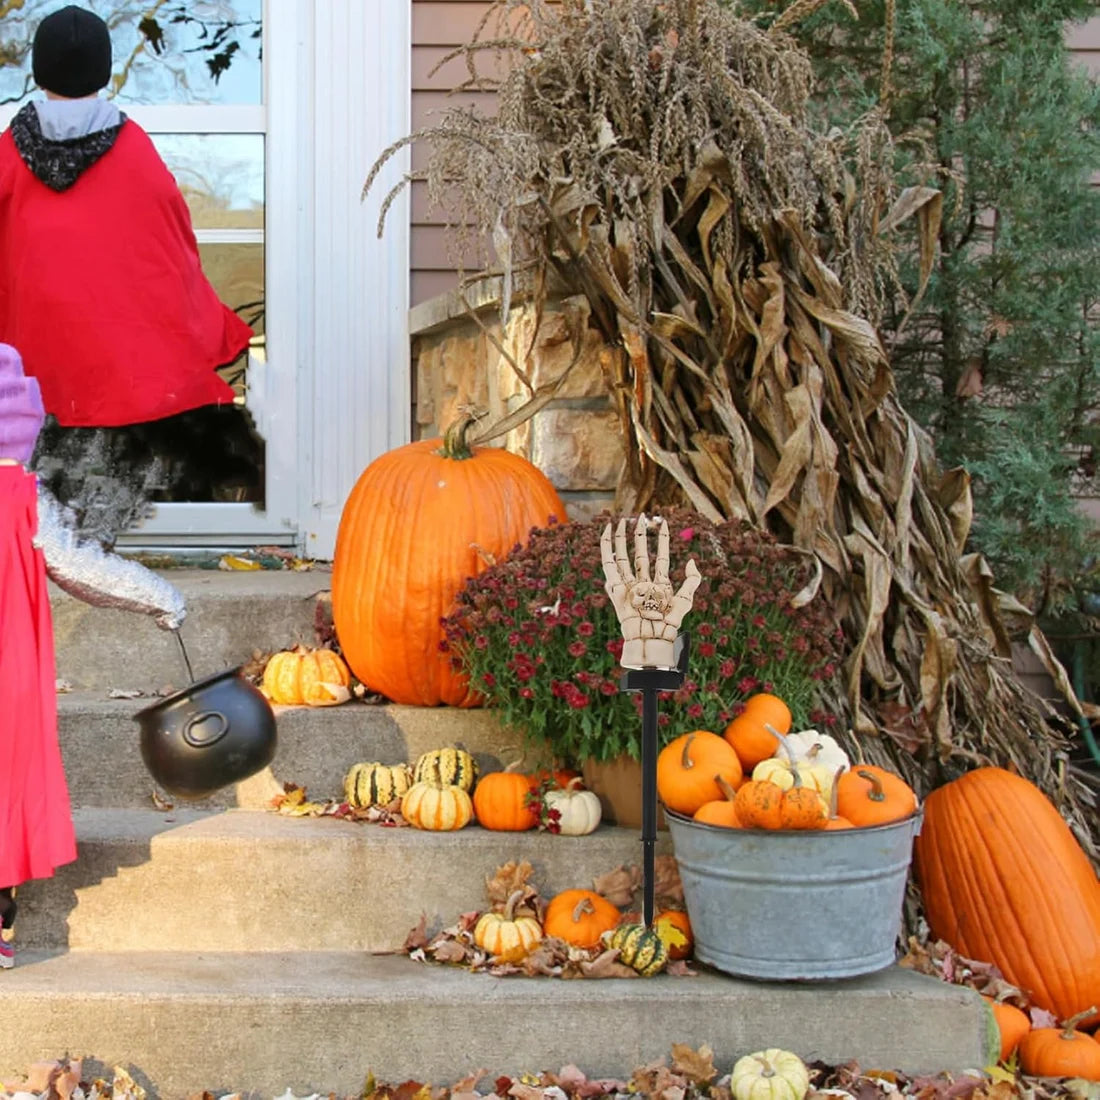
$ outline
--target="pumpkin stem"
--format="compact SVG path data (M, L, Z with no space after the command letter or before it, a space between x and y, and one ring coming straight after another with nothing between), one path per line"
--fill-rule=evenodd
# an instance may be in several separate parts
M771 1063L764 1057L760 1055L756 1055L757 1059L760 1063L762 1067L761 1077L769 1078L775 1075L775 1070Z
M765 730L778 740L779 746L783 751L792 765L796 763L794 751L785 735L782 734L769 723L764 723Z
M1059 1037L1066 1040L1073 1040L1077 1038L1076 1025L1097 1012L1097 1007L1094 1005L1078 1013L1063 1021L1061 1033Z
M445 458L460 460L470 459L473 455L473 451L467 440L468 430L485 414L474 410L469 407L464 407L459 418L446 429L438 453Z
M583 788L583 776L577 776L569 780L564 790L573 791Z
M572 919L574 923L578 923L584 913L593 913L595 910L590 899L586 896L579 900L572 913Z
M736 796L736 792L728 781L719 774L714 777L717 785L722 792L724 798L728 801L733 802Z
M830 791L829 808L829 819L832 820L838 816L838 786L840 777L844 774L845 768L842 764L836 769Z
M691 759L690 752L691 745L696 735L692 733L688 735L683 748L681 760L681 767L685 770L689 770L695 766L694 761Z
M525 892L521 889L513 892L509 897L506 903L503 913L503 918L508 921L514 920L515 907Z
M886 801L886 796L879 778L872 773L862 768L857 770L858 775L868 781L871 785L872 789L867 796L870 800L878 802Z

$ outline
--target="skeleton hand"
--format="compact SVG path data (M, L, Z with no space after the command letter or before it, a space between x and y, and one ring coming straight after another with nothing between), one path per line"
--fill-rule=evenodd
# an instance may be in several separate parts
M605 577L605 588L615 608L622 630L624 646L620 663L627 668L675 668L674 645L680 624L691 607L694 594L702 578L692 558L685 567L685 580L675 593L669 578L669 538L667 521L661 520L658 530L658 550L654 575L651 581L646 516L639 515L635 529L635 570L631 569L626 548L626 519L620 519L612 544L612 528L609 522L601 535L601 552Z

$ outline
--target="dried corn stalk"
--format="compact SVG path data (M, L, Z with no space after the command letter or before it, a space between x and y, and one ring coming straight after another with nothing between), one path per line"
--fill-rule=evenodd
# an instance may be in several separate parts
M897 291L894 262L898 227L913 233L924 278L931 269L942 196L923 180L901 190L891 176L892 142L880 116L869 114L849 134L815 132L810 120L811 77L808 59L782 31L765 32L713 0L564 0L559 4L501 0L468 48L472 86L498 88L500 113L488 119L457 109L401 144L427 138L431 151L422 177L453 228L456 248L491 239L508 288L525 275L539 306L553 286L584 295L609 346L606 379L629 451L616 505L626 513L683 500L715 520L742 516L817 556L823 568L822 590L845 628L849 652L833 704L850 722L852 747L868 760L899 769L921 791L980 761L1015 767L1057 800L1096 859L1095 791L1065 764L1067 744L1038 701L1012 674L1001 596L978 560L963 553L971 516L965 475L937 471L930 441L899 404L887 356L875 327L885 287ZM488 57L502 75L498 84L477 75Z

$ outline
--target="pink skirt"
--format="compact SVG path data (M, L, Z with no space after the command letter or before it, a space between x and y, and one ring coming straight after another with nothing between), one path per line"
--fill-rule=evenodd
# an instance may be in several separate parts
M0 466L0 888L51 875L56 867L76 859L76 847L68 793L58 739L53 635L44 559L31 542L37 528L37 494L35 478L20 466Z

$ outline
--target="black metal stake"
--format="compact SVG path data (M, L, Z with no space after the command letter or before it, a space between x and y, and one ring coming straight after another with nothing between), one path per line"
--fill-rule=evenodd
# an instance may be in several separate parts
M656 772L658 749L658 692L675 690L682 684L685 677L690 646L690 635L686 632L677 636L675 650L677 669L646 668L626 670L620 681L621 690L629 692L642 691L642 833L643 857L643 923L646 928L653 926L656 825L658 807Z

